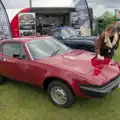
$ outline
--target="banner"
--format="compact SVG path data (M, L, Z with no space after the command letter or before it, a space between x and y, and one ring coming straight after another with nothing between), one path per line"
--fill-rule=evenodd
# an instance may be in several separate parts
M74 27L79 30L80 30L82 36L83 35L91 35L91 30L90 17L88 7L86 0L74 0L75 10L76 8L76 13L72 13L71 15L72 21L73 28Z
M11 38L11 32L10 25L7 13L5 8L1 0L0 1L0 40L4 39L8 39Z

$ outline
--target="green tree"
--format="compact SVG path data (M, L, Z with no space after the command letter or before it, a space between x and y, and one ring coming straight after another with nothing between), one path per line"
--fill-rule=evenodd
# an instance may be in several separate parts
M106 11L103 15L98 18L98 33L101 34L108 25L113 23L114 21L115 23L115 16L113 16L110 12Z

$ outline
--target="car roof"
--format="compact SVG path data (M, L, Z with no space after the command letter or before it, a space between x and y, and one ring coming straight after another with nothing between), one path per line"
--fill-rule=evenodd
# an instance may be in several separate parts
M9 42L13 43L12 42L25 43L36 40L45 40L51 38L51 36L44 36L38 37L30 36L32 37L27 37L15 38L3 40L0 41L0 43L8 42L11 43Z

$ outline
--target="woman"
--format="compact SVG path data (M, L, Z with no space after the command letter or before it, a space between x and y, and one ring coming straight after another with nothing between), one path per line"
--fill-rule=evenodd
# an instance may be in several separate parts
M101 34L96 44L96 52L97 58L103 59L104 58L100 56L104 56L108 58L112 58L115 54L116 49L117 50L119 43L119 37L116 27L112 26L109 26L105 31L105 32Z

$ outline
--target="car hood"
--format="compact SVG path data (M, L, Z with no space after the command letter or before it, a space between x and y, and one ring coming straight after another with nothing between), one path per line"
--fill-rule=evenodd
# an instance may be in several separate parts
M43 62L53 66L56 67L57 67L71 71L81 74L85 75L90 73L91 72L95 72L92 74L94 74L98 73L98 69L100 74L101 73L102 73L106 76L110 76L112 79L112 77L117 75L119 72L118 66L114 65L114 62L110 60L106 59L107 60L97 60L96 56L95 58L95 53L88 52L80 50L72 50L72 51L63 55L58 55L53 57L49 57L49 58L43 60Z

